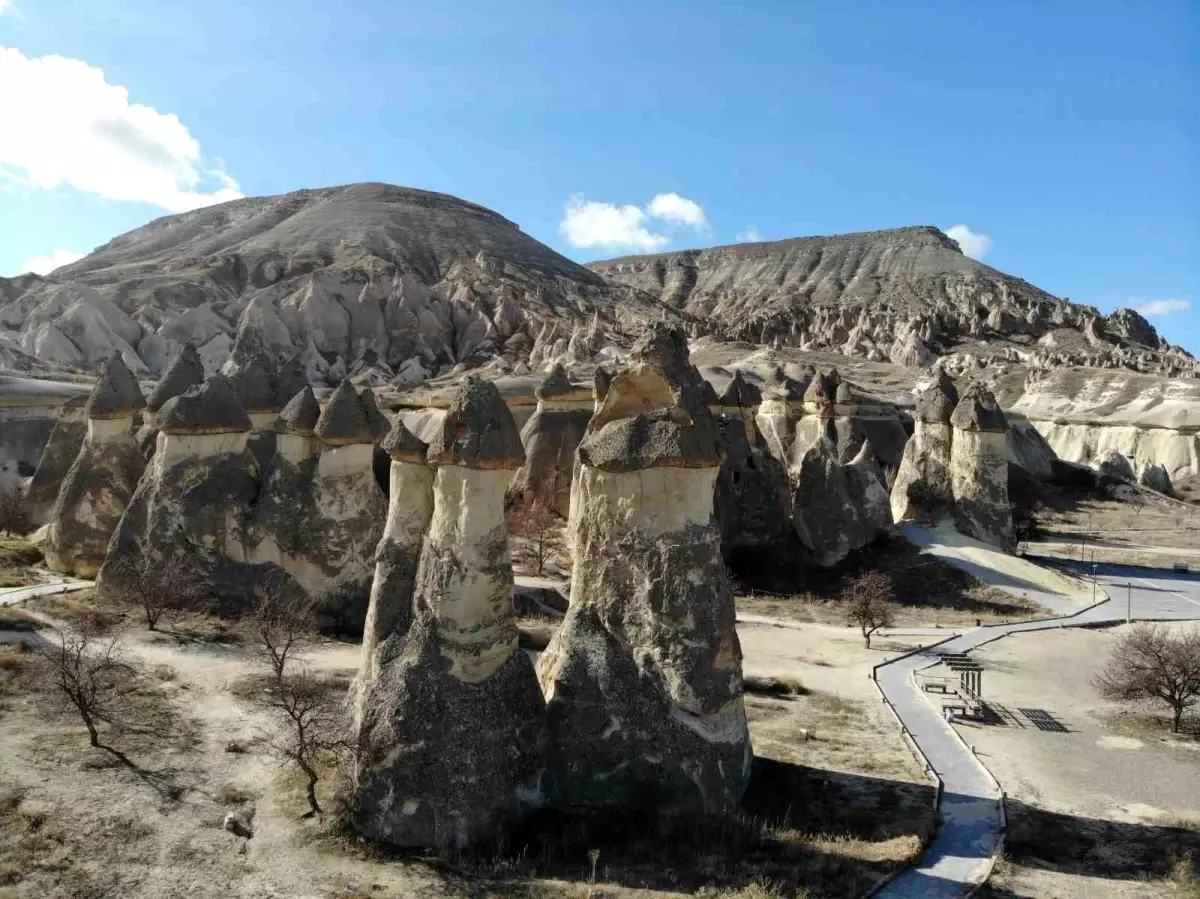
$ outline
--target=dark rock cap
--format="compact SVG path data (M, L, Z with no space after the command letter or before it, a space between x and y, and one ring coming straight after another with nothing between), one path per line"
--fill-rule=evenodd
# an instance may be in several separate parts
M776 366L770 373L766 379L767 391L773 398L790 401L799 400L804 397L808 382L800 382L788 376L784 371L782 367Z
M456 465L478 469L518 469L524 463L525 455L517 427L511 413L494 384L472 374L459 389L447 411L442 427L429 446L428 459L433 465Z
M359 398L368 424L372 433L374 442L380 442L388 435L392 427L392 421L386 417L379 408L372 388L368 384L359 392Z
M155 412L170 399L183 393L192 387L200 386L204 381L205 375L202 363L195 346L188 342L177 354L149 396L146 405L151 412Z
M277 430L288 433L306 436L313 435L321 414L320 406L310 386L306 385L286 404L277 421Z
M333 391L324 408L314 430L315 435L326 443L334 445L345 445L359 443L375 443L375 437L362 402L352 383L347 378Z
M932 423L948 423L959 400L958 392L953 381L944 370L939 370L936 381L924 390L917 402L914 416L920 421Z
M740 370L735 370L734 376L720 396L719 403L723 406L740 406L747 407L756 406L762 402L762 393L757 387L744 379Z
M854 399L853 393L850 386L847 382L843 382L837 385L835 393L835 401L839 404L848 404L853 403Z
M977 382L970 386L960 399L950 418L950 423L958 430L1005 433L1007 429L1007 419L990 390Z
M86 413L89 418L105 419L123 417L145 407L146 403L136 379L125 363L119 352L116 352L101 365L98 375L98 379L87 401Z
M274 384L276 374L273 363L266 354L262 353L240 362L228 377L247 412L279 411Z
M539 399L546 399L571 393L577 390L570 381L564 367L560 364L556 363L535 390L535 396Z
M409 430L402 420L398 419L382 442L382 449L386 452L395 460L421 464L426 461L428 446Z
M282 409L304 389L308 386L307 375L299 354L291 357L283 364L275 378L273 386L274 400L276 407Z
M228 378L218 375L207 377L202 386L192 387L182 394L167 401L158 412L154 423L158 429L168 434L245 432L252 428L251 421Z
M835 402L838 388L840 384L840 376L835 368L828 372L814 376L804 392L804 401L822 404L827 404Z
M706 379L702 379L701 390L705 404L711 407L720 404L720 399L712 384Z
M637 340L631 353L632 365L614 378L604 400L592 419L579 451L582 462L605 471L631 471L654 467L708 467L720 465L725 453L718 426L704 398L703 379L691 364L683 328L656 322Z

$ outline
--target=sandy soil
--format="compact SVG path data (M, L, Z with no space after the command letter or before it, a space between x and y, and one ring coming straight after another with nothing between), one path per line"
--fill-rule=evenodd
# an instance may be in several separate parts
M988 724L956 724L962 738L973 747L1007 792L1010 827L1006 860L990 882L997 896L1120 896L1173 895L1172 865L1188 851L1200 851L1200 741L1192 737L1173 738L1163 715L1129 711L1100 699L1091 683L1124 627L1105 630L1066 629L1011 636L985 646L972 655L983 664L983 695L996 714Z
M259 669L225 623L190 616L169 626L175 634L151 634L136 628L136 610L87 607L98 599L85 595L40 599L38 614L89 615L126 623L127 656L150 674L144 700L159 722L154 734L110 733L106 739L121 755L89 747L77 720L53 710L49 692L4 676L22 665L9 653L0 673L0 898L20 897L359 897L389 895L608 896L689 895L709 882L723 895L788 895L812 887L812 895L853 896L916 853L932 826L932 793L867 678L870 665L898 647L883 641L870 653L845 628L742 628L748 674L787 675L810 691L797 697L747 696L757 763L738 837L751 828L759 848L747 862L722 860L720 842L706 855L624 869L620 850L603 849L594 885L585 851L556 860L551 871L529 876L530 860L500 858L450 865L371 854L369 847L339 838L317 821L299 818L305 808L301 784L266 751L267 720L230 691ZM359 648L331 642L310 653L305 662L317 670L349 676L358 665ZM232 809L252 820L253 839L239 838L221 828L222 818Z

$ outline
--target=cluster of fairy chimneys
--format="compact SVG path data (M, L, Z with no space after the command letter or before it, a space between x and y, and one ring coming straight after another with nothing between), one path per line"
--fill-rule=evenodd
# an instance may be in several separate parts
M575 554L570 605L565 621L536 666L518 644L504 516L505 493L525 454L513 419L494 385L468 377L428 447L398 422L383 445L392 458L387 525L379 547L354 705L357 742L354 813L359 832L401 846L461 845L487 837L529 810L547 807L730 811L745 789L751 755L742 696L741 655L734 626L733 598L712 519L713 485L722 461L721 448L681 331L655 326L635 345L630 366L612 379L579 447L569 526Z
M977 381L960 396L952 379L943 371L938 371L932 383L921 393L914 414L914 432L906 447L891 492L892 514L896 520L934 521L940 517L950 517L959 531L1006 549L1014 539L1008 491L1007 419L992 393Z
M386 498L373 471L376 448L391 427L368 388L358 392L348 380L334 391L322 410L299 369L256 364L206 378L194 348L184 347L147 401L119 355L106 362L86 406L86 433L47 516L43 544L52 569L85 577L117 575L117 560L138 559L151 566L187 559L215 592L245 598L272 570L281 569L309 593L349 607L330 610L362 621L373 571L371 556L382 529Z

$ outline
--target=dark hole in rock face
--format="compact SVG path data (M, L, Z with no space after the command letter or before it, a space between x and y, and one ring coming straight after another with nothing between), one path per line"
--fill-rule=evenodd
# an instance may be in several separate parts
M752 456L748 456L746 461L747 467L751 470L757 470L757 465Z
M373 454L372 464L373 474L378 485L385 496L390 496L390 456L377 446Z
M740 484L741 478L741 473L737 471L731 472L732 481L735 486Z
M36 470L35 466L24 460L19 460L17 464L17 472L20 477L32 477Z

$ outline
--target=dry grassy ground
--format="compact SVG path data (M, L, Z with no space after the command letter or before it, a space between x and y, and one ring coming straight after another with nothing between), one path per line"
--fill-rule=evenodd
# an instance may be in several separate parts
M789 596L759 593L739 594L737 602L739 612L773 616L801 622L845 625L845 609L838 596L852 577L869 570L878 570L889 575L894 587L893 610L896 626L946 626L986 624L1035 617L1046 612L1037 604L981 583L969 574L927 554L922 554L915 545L899 537L889 537L834 568L810 572L800 590Z
M8 587L17 587L40 582L43 574L32 567L42 561L43 554L25 538L13 535L0 535L0 589Z
M627 897L708 894L753 899L781 896L858 896L877 879L914 856L932 827L932 793L875 693L866 672L885 650L867 652L848 629L746 627L743 632L749 676L798 684L788 695L749 695L747 705L758 758L742 812L728 819L654 824L641 819L586 821L550 815L537 817L502 850L451 859L389 856L342 835L333 817L303 821L303 785L266 750L269 723L255 706L239 698L258 671L234 623L196 614L174 617L153 634L140 627L140 610L113 605L91 592L38 599L23 613L5 612L7 624L28 628L29 617L123 628L126 657L143 673L125 727L101 729L106 749L89 749L83 725L56 703L37 653L0 650L0 897L220 897L527 896ZM358 667L358 645L328 642L309 654L307 664L347 681ZM222 819L232 809L250 821L255 835L246 840L222 829ZM318 788L325 805L334 808L332 773Z
M1005 788L1010 825L1005 857L990 882L991 896L1122 897L1200 895L1200 742L1195 736L1171 737L1165 714L1149 709L1131 710L1105 702L1091 685L1123 627L1106 630L1069 629L1012 636L983 647L972 654L983 664L983 693L995 714L987 725L958 724L959 731Z

